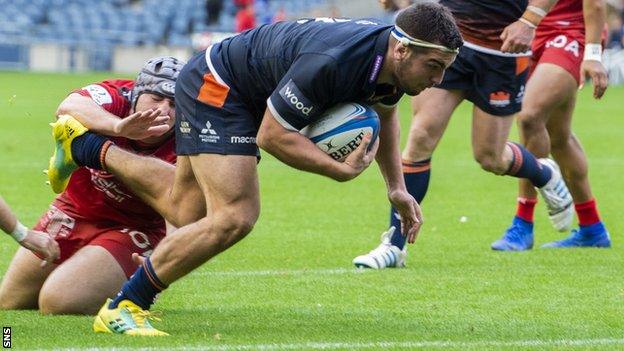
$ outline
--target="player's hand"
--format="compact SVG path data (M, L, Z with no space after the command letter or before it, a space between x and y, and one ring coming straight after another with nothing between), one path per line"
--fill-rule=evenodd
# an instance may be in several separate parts
M364 135L360 144L353 152L349 154L342 164L343 166L343 173L344 175L341 180L349 180L355 178L360 174L371 164L375 157L379 144L379 140L378 138L369 150L368 150L372 137L372 133L368 133Z
M608 86L608 77L607 72L605 68L601 62L593 60L584 60L581 65L580 78L581 82L579 88L582 89L584 83L587 79L591 79L594 88L593 95L595 99L600 99L605 92Z
M516 53L522 53L527 51L531 48L531 43L535 35L535 29L520 21L517 21L512 23L505 28L499 38L503 41L501 48L501 52Z
M131 139L138 140L161 135L169 131L171 127L167 124L171 118L167 115L162 115L162 111L158 109L154 110L149 110L136 112L120 120L114 127L114 131L115 135Z
M400 216L401 226L401 232L406 236L409 243L414 243L423 221L422 212L418 203L407 191L403 190L393 191L388 193L389 200Z
M20 243L20 245L34 252L38 253L44 257L44 261L42 262L41 267L45 267L46 265L51 264L60 257L60 249L58 243L47 233L30 230L28 230L28 233L24 239Z

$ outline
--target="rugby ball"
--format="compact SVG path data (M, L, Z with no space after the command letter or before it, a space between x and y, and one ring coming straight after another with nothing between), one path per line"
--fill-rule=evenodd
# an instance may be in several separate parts
M375 110L368 106L355 103L343 103L335 106L324 112L320 119L302 129L300 133L307 137L327 154L336 160L342 162L353 151L358 147L364 135L368 133L372 133L371 147L379 134L380 124L379 118Z

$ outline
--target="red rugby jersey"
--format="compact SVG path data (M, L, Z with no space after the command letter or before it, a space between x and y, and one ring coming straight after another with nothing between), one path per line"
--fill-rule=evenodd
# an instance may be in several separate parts
M165 231L165 226L163 218L135 195L110 173L82 167L73 173L69 183L67 189L54 200L53 205L72 216L97 222L102 222L102 225L119 226L126 226L147 231ZM73 92L90 98L107 111L122 118L128 116L131 110L130 93L134 84L133 80L108 80L102 82L88 85ZM175 149L175 141L173 135L162 143L158 145L148 146L139 142L123 138L111 137L110 139L118 146L134 153L156 157L173 164L176 160Z
M578 30L584 32L583 1L581 0L559 0L544 19L540 23L539 30Z

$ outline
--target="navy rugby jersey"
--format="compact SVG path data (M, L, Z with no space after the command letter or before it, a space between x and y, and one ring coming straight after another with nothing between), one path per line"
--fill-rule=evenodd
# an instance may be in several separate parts
M440 4L449 8L455 18L459 28L465 41L488 48L499 50L502 44L502 42L499 37L502 33L503 29L520 18L528 5L528 0L440 0Z
M387 105L395 105L403 94L390 84L378 85L376 81L384 61L392 25L378 24L368 20L353 20L322 18L282 22L257 28L225 40L212 48L209 59L219 75L225 72L223 80L238 91L244 103L259 121L268 105L277 120L288 129L299 130L316 120L327 109L338 103L344 102L381 103Z

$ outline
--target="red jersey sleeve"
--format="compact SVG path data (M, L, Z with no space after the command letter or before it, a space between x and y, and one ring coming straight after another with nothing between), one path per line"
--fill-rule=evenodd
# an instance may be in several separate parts
M126 117L129 113L131 108L130 95L134 82L131 80L108 80L102 82L91 84L72 92L91 98L95 103L99 105L107 111L119 117Z

